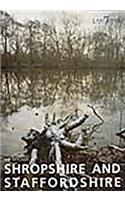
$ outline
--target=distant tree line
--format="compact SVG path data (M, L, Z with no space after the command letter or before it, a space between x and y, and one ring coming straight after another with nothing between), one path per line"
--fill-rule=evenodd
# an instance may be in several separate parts
M30 20L24 23L19 22L6 12L4 11L0 11L0 18L1 34L0 38L1 44L1 61L2 67L27 66L53 67L72 66L83 66L88 63L95 62L110 62L125 63L125 12L117 14L118 19L113 21L109 21L106 25L102 26L98 26L92 31L85 31L84 26L81 20L76 17L68 17L65 15L60 21L60 23L56 23L54 20L47 20L43 21L35 20Z

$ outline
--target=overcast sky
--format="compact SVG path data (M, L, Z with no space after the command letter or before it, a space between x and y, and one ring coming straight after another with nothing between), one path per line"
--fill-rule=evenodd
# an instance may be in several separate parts
M49 19L52 19L58 23L56 24L59 24L59 20L62 16L62 13L64 13L64 11L33 11L34 10L24 11L26 10L18 11L20 10L16 11L13 10L9 11L10 10L6 11L11 15L17 20L21 22L25 22L25 21L37 19L41 21ZM101 17L101 19L104 15L108 15L110 13L115 13L119 11L70 11L69 10L68 15L74 15L79 16L80 19L84 25L85 28L92 29L94 25L93 26L92 20L95 18Z
M23 21L26 20L33 18L34 19L40 19L47 16L48 17L56 17L62 13L62 12L66 12L64 11L37 11L39 10L35 11L30 10L28 11L14 11L10 10L12 11L8 11L9 13L18 19L23 20ZM88 17L90 17L94 15L96 15L94 14L98 12L96 11L69 11L69 12L78 14Z
M24 10L25 11L21 10L23 11L16 10L18 11L14 10L16 11L12 10L14 11L10 10L10 11L8 10L9 13L16 17L16 18L24 21L25 20L33 18L40 19L46 16L53 17L57 16L58 15L60 14L58 13L67 12L65 11L40 11L42 10L38 11L39 10L35 11L31 10L26 11ZM93 17L93 16L102 14L114 12L119 12L117 11L70 11L68 12L79 14L84 17L89 18Z

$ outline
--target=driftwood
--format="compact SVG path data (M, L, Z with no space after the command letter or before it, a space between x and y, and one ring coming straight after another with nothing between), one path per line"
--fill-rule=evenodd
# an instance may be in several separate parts
M104 121L100 115L97 112L93 106L89 105L88 104L89 109L90 107L95 116L99 119L99 123L97 123L90 127L82 127L82 130L79 136L75 142L70 142L70 141L68 137L69 132L71 136L72 130L73 130L82 125L83 125L89 116L87 114L79 115L78 110L76 109L74 114L66 116L64 119L57 119L56 121L56 114L54 113L51 121L49 118L48 112L45 116L45 123L42 129L40 130L39 130L35 128L30 129L29 133L24 137L22 137L22 140L26 142L25 150L29 157L29 163L30 165L38 161L43 155L43 154L39 153L41 148L44 153L44 157L46 153L46 158L46 159L54 161L57 164L61 165L62 163L62 155L61 151L62 149L71 150L85 150L89 148L90 148L87 141L85 140L89 141L93 133L97 131L100 126L104 123ZM45 150L46 149L47 149L47 153Z
M30 129L30 132L24 137L22 137L22 141L23 140L28 144L25 146L25 150L26 149L30 159L29 162L30 165L36 162L39 156L38 155L39 144L43 145L42 142L44 143L45 142L46 144L46 140L49 143L50 147L48 155L48 159L52 159L54 158L55 163L61 165L62 163L61 147L62 148L64 148L78 150L83 150L87 148L88 148L88 146L84 146L79 143L78 141L74 143L68 141L67 134L73 130L74 129L83 124L88 117L87 113L82 116L75 115L71 116L67 116L64 120L60 119L56 120L56 116L54 112L52 122L50 122L48 114L46 114L45 119L45 123L44 127L40 130L34 128ZM42 136L44 139L44 141L41 140Z
M103 118L98 114L96 110L92 105L88 105L88 106L92 111L95 116L99 119L99 122L91 126L87 127L82 127L81 133L77 141L77 143L80 143L78 144L82 143L83 140L84 142L85 143L83 144L88 145L90 140L91 139L93 134L97 131L104 122Z
M67 182L68 184L69 177L66 176L62 171L63 160L62 155L62 149L65 149L66 151L70 151L70 155L71 153L70 149L71 150L75 151L91 149L91 147L87 144L89 143L84 142L86 136L89 140L93 133L97 131L100 126L104 123L104 121L96 111L94 107L93 106L89 106L92 110L92 111L99 120L99 122L88 128L84 127L81 132L79 136L75 142L69 142L71 141L67 137L69 133L71 134L74 129L84 124L84 123L87 119L89 116L85 114L81 116L79 115L78 110L75 110L75 114L67 116L63 119L57 119L56 121L56 115L54 112L53 117L51 122L48 114L46 114L45 119L45 123L44 127L40 130L36 129L30 129L30 131L26 136L22 138L27 144L25 148L27 149L27 153L29 153L29 165L31 165L37 162L42 156L39 152L39 145L41 149L44 144L44 151L49 145L49 147L48 151L46 155L47 159L56 162L54 163L60 167L59 173L58 171L59 176L63 176L67 177Z

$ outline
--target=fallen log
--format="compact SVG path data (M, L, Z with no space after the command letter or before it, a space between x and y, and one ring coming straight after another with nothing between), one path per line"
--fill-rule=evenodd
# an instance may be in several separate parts
M72 143L69 141L67 141L67 133L78 127L84 123L85 121L89 116L86 114L82 115L84 116L79 116L78 117L77 112L75 112L75 117L69 116L65 117L64 120L58 119L56 121L56 115L54 112L52 122L49 120L49 116L50 115L46 114L45 119L45 124L41 130L36 129L32 128L26 136L22 137L22 140L26 142L28 144L24 147L28 150L27 153L30 154L30 159L29 164L35 163L40 156L36 155L39 154L39 149L42 148L44 142L44 146L47 141L50 144L45 146L50 146L49 148L48 159L56 158L55 159L55 163L60 163L61 165L61 148L67 148L71 149L80 150L88 148L88 146L82 146L80 143L76 142ZM41 140L44 138L44 141Z

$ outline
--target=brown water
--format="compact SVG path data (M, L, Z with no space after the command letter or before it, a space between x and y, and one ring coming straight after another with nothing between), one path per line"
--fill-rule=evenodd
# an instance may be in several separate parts
M115 134L118 130L124 127L125 129L125 71L121 70L104 70L100 69L94 70L53 70L49 71L45 70L34 69L32 70L18 70L3 72L2 75L2 95L1 102L2 106L1 111L1 123L2 121L1 136L2 144L1 153L5 155L10 155L22 151L24 145L20 138L32 127L41 128L44 121L44 117L47 112L52 116L53 112L56 112L58 116L63 116L68 113L72 113L77 107L82 112L86 113L87 112L90 116L89 120L85 123L88 125L93 125L97 120L91 111L87 106L88 104L92 104L104 119L104 123L97 133L94 134L94 139L90 142L94 145L119 144L119 140Z

